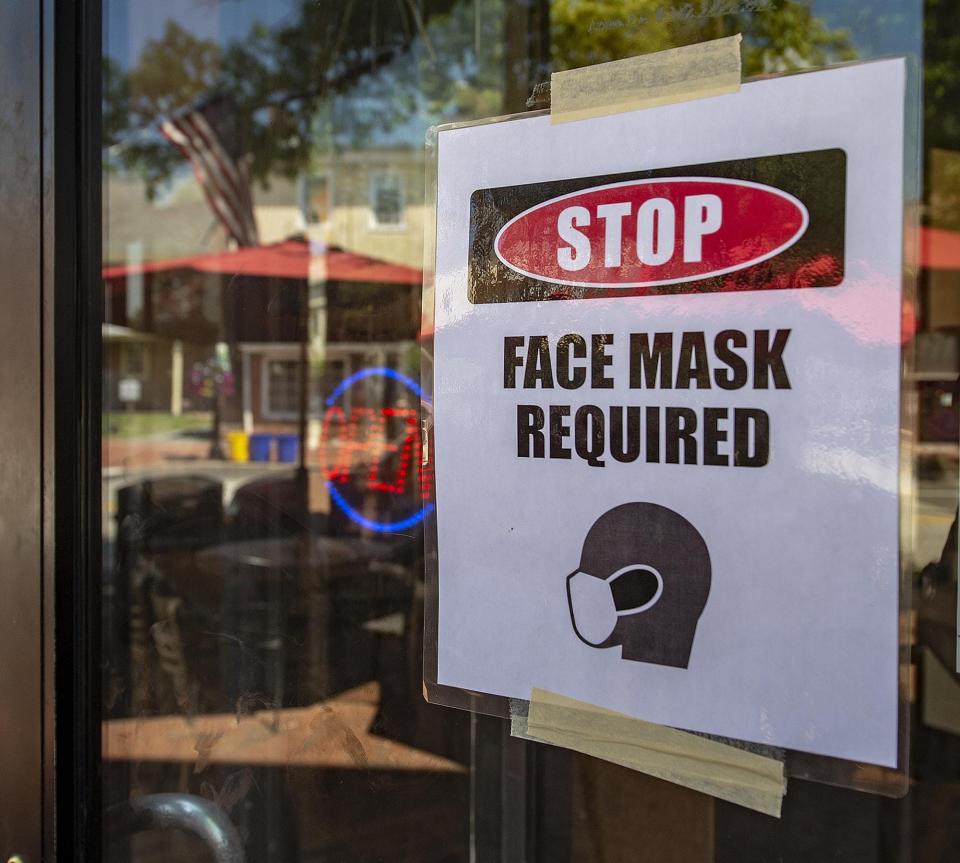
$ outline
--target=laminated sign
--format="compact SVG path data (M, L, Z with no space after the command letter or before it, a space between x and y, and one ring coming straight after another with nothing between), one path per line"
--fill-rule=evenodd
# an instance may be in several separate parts
M905 65L896 59L756 82L728 95L552 126L548 115L437 130L434 406L438 572L436 684L523 700L537 687L669 726L894 767L898 737L898 505Z

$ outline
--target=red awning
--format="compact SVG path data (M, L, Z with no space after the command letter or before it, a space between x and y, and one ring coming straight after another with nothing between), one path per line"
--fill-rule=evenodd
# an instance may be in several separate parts
M936 270L960 270L960 232L936 228L925 227L921 229L921 241L920 258L921 264L924 268Z
M147 262L133 266L122 265L108 266L103 269L104 279L115 279L138 273L147 274L184 269L229 275L294 279L309 279L312 265L314 277L323 273L328 281L383 283L390 284L421 284L422 272L418 269L388 262L332 247L318 253L313 252L309 243L299 240L287 240L278 243L215 253ZM960 232L925 227L921 229L920 261L923 268L939 270L960 270Z
M132 274L149 274L184 269L235 276L267 277L306 280L312 274L316 277L323 276L327 281L361 282L395 284L421 284L422 272L418 269L391 263L332 247L319 252L312 251L309 243L299 240L287 240L278 243L194 256L147 262L133 266L121 265L105 267L102 274L105 279L123 278Z

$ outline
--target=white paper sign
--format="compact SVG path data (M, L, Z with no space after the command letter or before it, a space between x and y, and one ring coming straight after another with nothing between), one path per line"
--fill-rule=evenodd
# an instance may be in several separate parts
M520 699L539 687L667 725L883 765L896 764L898 699L898 488L904 64L886 61L751 83L735 94L557 126L541 117L439 131L434 408L439 574L438 683Z

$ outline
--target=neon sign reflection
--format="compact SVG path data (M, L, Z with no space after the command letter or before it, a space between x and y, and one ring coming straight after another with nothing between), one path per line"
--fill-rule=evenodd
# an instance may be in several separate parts
M432 467L423 463L418 410L414 408L386 406L380 408L353 407L347 412L339 402L354 385L367 378L380 377L391 379L403 385L418 398L429 404L417 382L394 369L386 367L371 367L357 371L343 380L326 400L322 433L326 487L332 500L351 520L365 528L377 532L392 532L407 529L422 521L435 507L430 498L432 491ZM390 521L376 521L365 516L347 498L338 486L354 483L362 473L361 491L401 496L405 494L411 478L416 477L419 488L420 507L408 517ZM392 476L386 475L382 463L384 455L398 455L396 468ZM331 459L331 444L336 441L336 452Z

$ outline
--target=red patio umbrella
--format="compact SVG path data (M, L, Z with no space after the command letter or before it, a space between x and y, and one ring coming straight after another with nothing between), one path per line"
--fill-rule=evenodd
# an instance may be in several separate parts
M960 270L960 232L938 228L924 227L921 231L920 261L922 266L928 269L945 270Z
M303 239L289 239L276 243L238 248L232 250L145 262L129 265L123 264L104 267L101 273L106 281L118 281L137 274L152 274L182 270L237 276L277 278L307 282L311 277L340 282L416 285L422 283L422 270L373 258L334 246L317 246ZM306 408L306 374L304 370L301 381L300 452L301 470L305 470ZM307 368L306 341L301 344L301 366Z
M403 265L391 263L334 247L312 246L308 241L291 239L271 244L238 248L234 250L152 261L130 265L116 265L104 267L103 274L104 279L114 279L136 274L150 274L185 269L203 272L242 276L253 276L305 280L313 273L323 272L328 281L419 285L423 279L421 270Z

